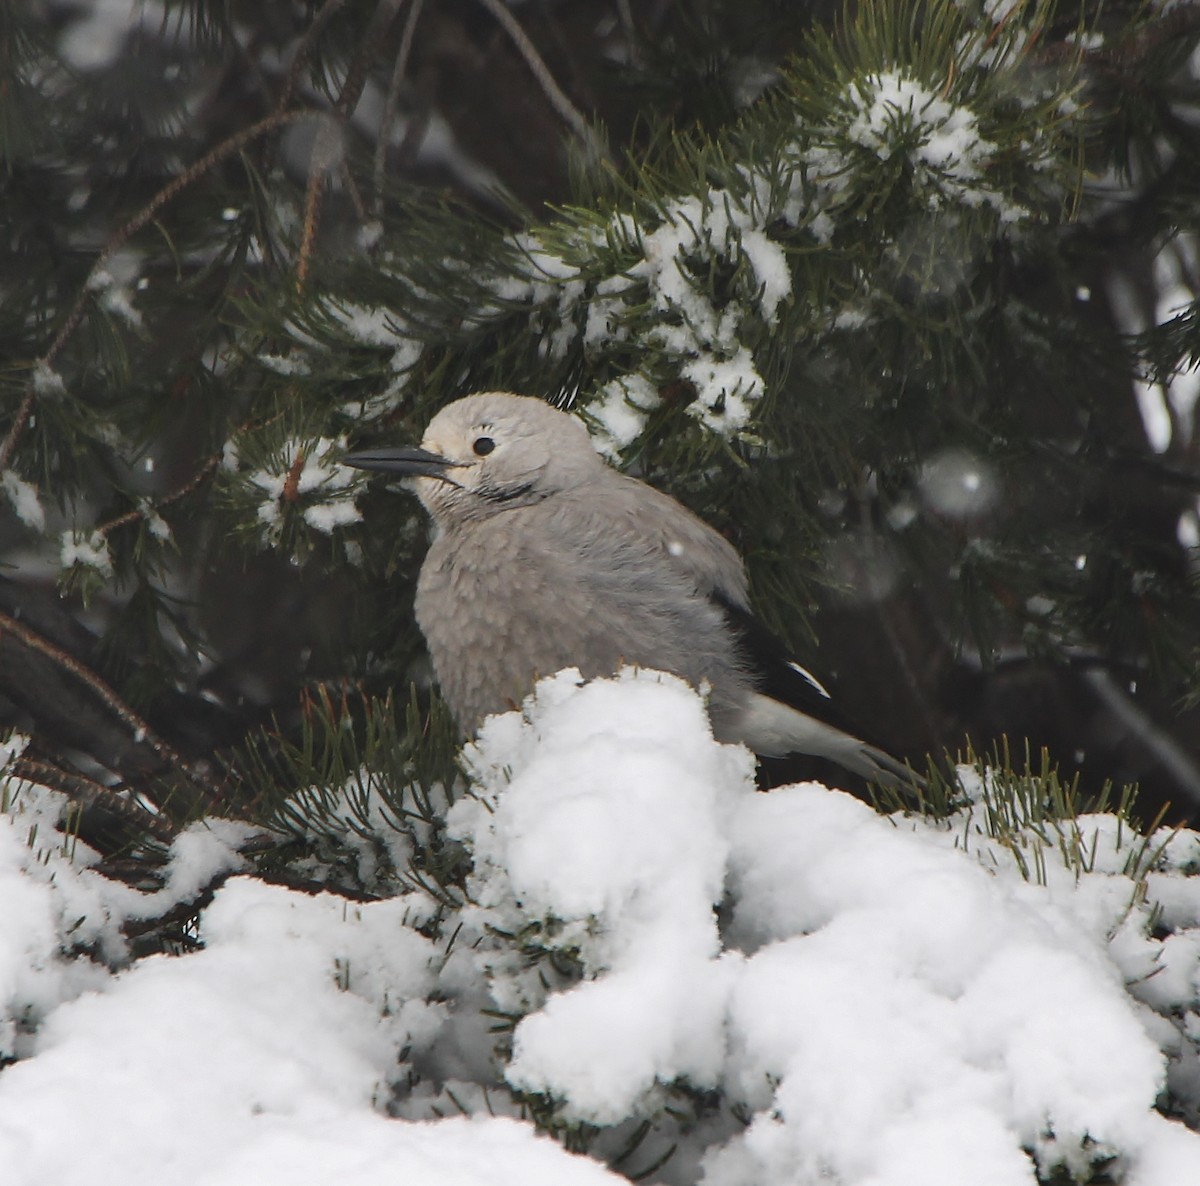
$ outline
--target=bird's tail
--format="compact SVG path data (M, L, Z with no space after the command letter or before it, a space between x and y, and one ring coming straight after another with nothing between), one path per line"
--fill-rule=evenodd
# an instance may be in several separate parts
M924 794L928 789L928 781L909 766L886 752L867 743L856 740L856 746L852 753L840 757L842 764L873 783L908 794Z
M784 757L793 754L804 754L827 759L872 782L912 794L924 794L928 782L906 765L883 750L862 740L844 728L813 715L814 711L825 707L825 698L810 701L807 712L760 693L751 693L718 732L719 739L741 741L761 756Z

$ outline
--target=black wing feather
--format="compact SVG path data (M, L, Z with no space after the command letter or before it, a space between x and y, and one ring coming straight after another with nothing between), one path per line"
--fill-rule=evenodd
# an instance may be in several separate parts
M759 692L815 719L856 737L861 737L861 733L828 695L824 694L817 685L795 668L786 648L751 612L715 592L710 597L724 615L737 640L738 649L746 669Z

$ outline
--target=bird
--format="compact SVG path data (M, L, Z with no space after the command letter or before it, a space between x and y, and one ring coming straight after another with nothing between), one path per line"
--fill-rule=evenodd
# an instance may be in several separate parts
M910 767L858 735L819 680L793 659L751 612L746 569L736 549L722 535L668 494L607 464L580 419L536 397L505 392L484 392L457 398L432 416L419 447L377 448L347 454L345 465L398 478L415 494L432 520L432 539L418 576L414 612L428 647L438 687L464 735L473 735L487 716L519 707L538 679L573 666L587 679L612 675L624 665L673 673L706 694L713 734L719 741L741 743L764 759L803 754L825 758L875 784L912 790L925 783Z

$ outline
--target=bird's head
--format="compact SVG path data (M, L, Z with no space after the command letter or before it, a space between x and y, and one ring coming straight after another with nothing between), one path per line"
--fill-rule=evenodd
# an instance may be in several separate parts
M345 464L404 478L439 525L492 515L584 484L605 467L580 421L536 398L503 393L485 393L465 397L446 406L430 421L419 448L384 448L354 453L344 458Z

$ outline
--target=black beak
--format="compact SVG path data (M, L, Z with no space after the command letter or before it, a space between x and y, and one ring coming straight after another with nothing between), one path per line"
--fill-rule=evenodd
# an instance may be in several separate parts
M447 470L457 467L457 463L418 447L410 448L380 448L349 454L342 459L343 464L360 469L383 472L403 477L423 476L449 480Z

